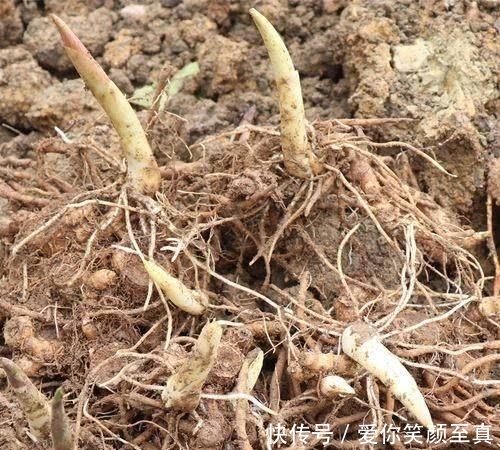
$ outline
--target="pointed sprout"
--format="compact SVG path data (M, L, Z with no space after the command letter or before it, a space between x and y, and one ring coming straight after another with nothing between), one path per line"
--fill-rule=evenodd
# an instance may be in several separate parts
M343 397L351 396L355 395L355 390L349 385L345 379L339 376L335 375L327 375L320 380L319 385L319 392L323 395L328 398Z
M247 354L244 360L238 376L238 379L236 387L236 391L240 393L247 394L252 391L257 381L263 367L264 353L260 348L255 348Z
M255 348L246 355L239 373L236 386L236 390L239 394L248 395L253 389L257 381L262 369L264 357L264 352L259 348ZM244 450L253 450L249 441L246 428L248 411L248 399L244 398L240 398L236 404L235 417L235 429L237 437L241 444L240 448Z
M5 371L10 386L23 411L27 418L31 432L36 439L47 439L50 435L51 411L49 403L43 394L36 387L22 370L13 362L6 358L0 358L0 365Z
M298 71L294 67L291 57L281 37L269 21L256 10L252 8L250 13L263 39L268 52L275 75L278 93L281 123L281 132L282 148L285 168L291 175L300 178L308 178L321 172L321 165L312 151L306 132L306 122L302 95Z
M63 392L61 388L58 388L55 393L51 403L51 433L53 445L53 450L70 450L73 446L73 441L70 423L64 409L63 396Z
M105 111L120 138L122 149L128 165L128 175L132 186L140 193L153 194L159 189L161 178L159 169L141 124L133 109L121 91L109 78L78 38L63 20L52 13L51 17L60 34L66 53L83 80L96 99Z
M206 324L200 333L192 353L176 373L169 377L162 393L162 398L167 408L172 408L184 411L192 411L198 406L201 396L203 386L210 372L216 361L219 346L222 335L222 326L216 321Z
M203 293L196 290L190 289L179 280L168 273L164 268L152 261L143 260L144 267L149 276L157 285L169 300L182 310L193 315L200 315L204 313L208 304L208 297Z
M385 347L379 340L377 331L365 323L359 322L346 328L342 336L342 348L344 352L381 381L418 421L430 431L434 431L435 427L424 398L417 385L415 380L398 358Z
M240 391L243 392L250 393L254 387L262 370L264 358L264 352L260 348L256 348L248 353L243 363L243 367L239 374L246 372L246 379L243 383L244 390ZM240 384L240 380L238 380L238 387Z

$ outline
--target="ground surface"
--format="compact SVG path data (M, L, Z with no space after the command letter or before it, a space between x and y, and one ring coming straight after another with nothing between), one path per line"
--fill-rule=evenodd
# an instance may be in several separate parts
M482 423L491 433L491 442L477 442L473 448L498 447L500 439L497 297L500 285L495 242L500 238L498 220L500 135L499 118L500 4L496 1L271 1L267 2L175 0L133 2L112 0L22 1L3 0L0 5L0 146L0 355L13 359L49 398L60 385L66 391L66 406L80 449L136 448L144 450L266 448L266 428L280 424L288 430L281 448L322 448L323 440L310 433L302 445L291 443L292 426L325 424L333 433L330 448L360 448L363 424L404 426L414 420L385 387L340 352L339 336L348 324L361 319L378 327L386 345L405 362L426 397L434 421L454 437L459 423L471 443ZM152 200L123 189L125 181L118 140L99 106L77 78L47 14L54 13L66 20L115 82L135 103L163 171L162 191ZM252 7L261 10L284 37L301 76L311 138L326 170L313 181L290 178L281 164L276 92L266 51L247 11ZM278 414L273 416L246 401L202 399L194 414L163 407L160 391L166 379L196 357L192 344L209 318L227 321L214 365L202 392L223 395L242 390L241 378L253 348L264 350L263 369L251 394ZM155 259L190 287L207 293L210 305L201 316L191 316L161 299L151 287L136 249ZM0 406L0 447L7 450L51 447L49 441L32 442L22 410L1 377ZM151 114L144 90L195 61L200 72L186 78L159 114ZM356 390L355 396L327 398L319 383L328 373L344 376ZM468 448L449 438L440 444L411 444L419 448ZM383 434L376 434L374 447L404 449L405 443L383 443Z

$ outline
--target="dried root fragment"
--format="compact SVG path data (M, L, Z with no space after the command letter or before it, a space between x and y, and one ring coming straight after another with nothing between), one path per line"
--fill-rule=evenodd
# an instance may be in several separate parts
M17 365L7 358L0 358L0 366L5 370L9 384L23 411L26 415L31 432L36 439L47 439L50 435L51 411L49 403L45 397Z
M141 124L133 109L119 88L115 85L64 21L52 13L51 17L61 36L66 53L83 80L104 110L111 121L120 138L121 145L128 165L128 173L131 184L140 193L152 194L159 190L161 179L160 172Z
M419 422L431 431L435 429L429 410L421 393L414 379L396 356L392 353L379 341L376 330L367 324L359 322L346 328L342 336L342 345L343 351L381 381L392 393L413 415Z
M294 67L291 57L283 41L271 23L261 14L256 10L252 8L250 13L265 43L274 71L278 91L281 122L281 132L282 148L285 168L290 174L299 178L308 178L322 171L321 165L312 151L306 132L306 122L302 95L298 71Z
M63 398L63 392L61 388L58 388L55 393L51 403L51 433L54 450L69 450L73 447L73 442L71 428L69 421L64 409Z
M169 300L182 310L193 315L200 315L204 313L208 304L208 297L203 293L199 291L190 289L184 285L181 281L169 274L164 268L153 262L144 260L144 266L151 279L156 283Z
M193 351L186 362L180 367L176 373L170 376L162 393L162 398L166 408L172 408L184 411L193 411L198 405L201 397L202 389L210 371L215 363L218 349L222 335L222 327L217 321L206 324L200 333L197 342Z

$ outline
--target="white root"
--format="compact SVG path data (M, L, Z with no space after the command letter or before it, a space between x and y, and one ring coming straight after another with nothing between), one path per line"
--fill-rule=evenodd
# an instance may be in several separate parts
M298 71L294 67L291 57L281 37L268 20L256 10L252 8L250 13L264 41L273 67L278 91L281 122L281 132L282 148L285 168L290 174L299 178L309 178L321 171L321 166L311 149L306 132L306 122L303 101Z
M358 322L346 328L342 336L342 347L343 351L381 381L418 421L430 431L436 430L423 396L414 379L396 356L392 353L379 341L377 332L374 328L364 323Z
M203 292L191 289L187 287L179 280L171 275L162 267L152 261L143 260L144 266L149 276L158 286L169 300L182 310L193 315L200 315L204 313L208 304L208 297Z

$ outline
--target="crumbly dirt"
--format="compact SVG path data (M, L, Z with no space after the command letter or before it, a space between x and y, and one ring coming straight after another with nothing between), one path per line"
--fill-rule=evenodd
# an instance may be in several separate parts
M411 1L275 0L266 2L187 0L142 1L92 0L1 1L0 14L0 355L14 360L49 399L61 385L75 440L74 450L268 449L268 427L281 425L290 432L277 449L323 449L323 441L311 433L302 444L291 442L292 426L327 424L333 433L327 448L362 448L362 424L404 426L415 421L385 386L342 353L340 335L348 324L362 319L378 328L387 347L405 361L427 401L433 420L452 436L454 424L463 424L469 443L415 444L418 448L491 448L500 446L499 329L500 268L496 252L500 237L500 121L499 106L500 3L496 1ZM162 188L153 199L127 189L119 141L107 118L68 61L49 13L64 18L121 90L132 98L162 170ZM282 164L275 85L268 55L247 11L253 6L265 15L283 36L301 76L310 139L325 171L311 181L289 177ZM166 410L161 394L167 378L193 359L195 341L205 323L220 319L224 330L210 374L203 384L202 397L195 411ZM141 251L191 288L205 292L209 307L200 317L187 314L160 296L152 285L137 252ZM51 448L50 440L35 441L4 374L0 373L0 447L7 450ZM143 89L171 76L191 62L198 62L200 72L186 78L161 111L152 115ZM264 351L263 367L249 394L276 414L248 401L223 397L247 389L243 377L249 353L257 347ZM356 391L354 396L326 398L319 388L321 379L330 373L345 377ZM480 424L490 427L491 442L471 443ZM373 448L406 448L404 443L383 443L380 433Z

